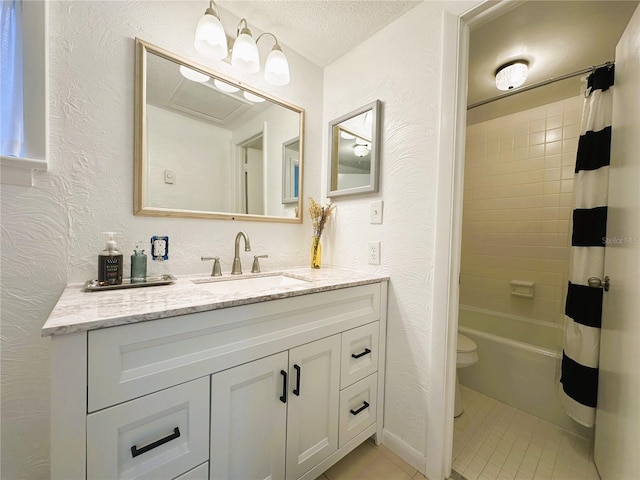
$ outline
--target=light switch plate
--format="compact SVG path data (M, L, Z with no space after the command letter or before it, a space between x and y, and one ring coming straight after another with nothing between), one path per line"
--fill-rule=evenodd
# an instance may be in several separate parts
M175 171L169 170L165 170L164 173L164 183L169 184L174 184L176 179L176 176Z
M168 236L152 236L151 239L151 255L153 260L161 261L168 260L168 246L169 240Z
M370 207L370 224L382 224L382 220L383 202L382 200L371 202Z

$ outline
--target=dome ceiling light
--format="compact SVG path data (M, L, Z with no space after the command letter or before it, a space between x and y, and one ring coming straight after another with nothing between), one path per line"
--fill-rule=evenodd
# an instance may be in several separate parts
M506 91L519 87L524 84L528 73L528 62L525 60L517 60L503 65L497 69L495 76L496 86L499 90Z

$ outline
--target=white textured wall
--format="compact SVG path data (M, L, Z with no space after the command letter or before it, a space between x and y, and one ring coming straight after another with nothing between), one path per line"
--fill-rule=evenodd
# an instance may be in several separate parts
M568 279L571 210L574 171L580 125L582 98L578 96L469 126L467 131L462 252L460 287L460 303L489 310L562 324L564 317L564 304ZM535 282L535 294L533 299L510 295L510 279Z
M163 233L170 236L170 260L163 265L151 263L149 271L192 272L208 273L212 265L200 261L200 255L221 255L223 271L230 271L235 233L242 229L249 233L254 252L243 254L244 266L250 266L251 254L269 253L269 259L262 262L264 268L307 263L310 228L307 218L304 225L251 222L166 219L133 217L133 115L134 37L139 37L230 75L228 65L208 61L193 50L193 32L206 6L201 2L160 2L156 1L100 2L82 1L78 2L50 2L50 172L37 174L32 188L3 185L1 190L2 278L2 389L2 479L32 479L49 477L49 339L41 339L39 331L67 282L81 282L96 275L96 256L103 243L101 231L110 230L122 232L120 244L128 255L137 239ZM321 166L316 152L321 151L322 105L322 70L285 47L292 71L292 83L285 88L270 87L257 77L240 79L306 109L306 135L305 196L319 197ZM225 12L224 17L230 26L237 24L237 19Z
M341 266L383 272L391 276L388 311L386 393L385 398L385 429L423 456L426 450L426 431L435 409L430 410L429 378L432 374L429 356L433 321L446 322L446 318L434 319L431 312L433 283L435 214L439 144L441 53L443 29L443 4L427 2L418 6L341 58L325 68L324 124L377 98L382 101L382 122L380 192L372 195L338 198L335 219L323 241L323 257L330 263ZM367 265L366 248L369 240L381 240L381 263L380 267ZM384 199L383 225L369 225L369 205L375 199ZM323 159L328 155L328 131L324 131ZM411 41L406 40L410 31Z

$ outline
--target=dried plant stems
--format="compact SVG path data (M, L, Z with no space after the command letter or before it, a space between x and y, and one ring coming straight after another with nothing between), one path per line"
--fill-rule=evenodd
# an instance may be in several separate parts
M324 206L322 206L313 199L314 198L309 197L309 209L310 217L312 221L313 232L313 236L320 237L324 229L325 225L327 221L330 217L335 205L330 203Z

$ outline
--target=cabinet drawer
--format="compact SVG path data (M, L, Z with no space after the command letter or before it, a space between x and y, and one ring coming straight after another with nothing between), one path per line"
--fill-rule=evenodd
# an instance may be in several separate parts
M183 316L96 330L88 332L88 411L92 412L181 383L277 353L305 343L379 320L381 284L371 284L325 292L191 314Z
M342 447L357 435L375 422L377 414L377 374L372 374L364 379L344 389L340 393L339 441L339 447Z
M342 334L341 388L344 388L360 380L378 370L378 354L379 322L374 322L369 324L347 331Z
M209 412L209 377L196 380L88 415L87 420L87 477L91 479L107 478L112 479L171 479L188 471L208 460Z

